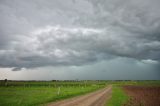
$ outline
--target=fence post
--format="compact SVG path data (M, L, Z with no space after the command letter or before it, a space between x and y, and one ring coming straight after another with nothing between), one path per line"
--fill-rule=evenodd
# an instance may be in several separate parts
M58 91L57 93L59 96L60 92L60 87L58 87Z
M5 86L7 86L8 85L7 80L6 78L4 81L5 82Z

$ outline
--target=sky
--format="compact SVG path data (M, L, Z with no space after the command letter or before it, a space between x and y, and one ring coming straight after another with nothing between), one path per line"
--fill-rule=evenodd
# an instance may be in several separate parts
M160 5L160 0L0 0L0 79L23 80L73 80L77 79L82 80L160 80Z

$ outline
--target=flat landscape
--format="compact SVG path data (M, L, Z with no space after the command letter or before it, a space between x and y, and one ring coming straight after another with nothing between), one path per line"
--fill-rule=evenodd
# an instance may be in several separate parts
M11 81L1 80L0 87L0 106L159 106L160 104L160 81L86 81L88 80L82 81Z
M0 106L160 106L160 0L0 0Z
M23 106L21 105L28 106L33 106L43 104L50 102L59 100L85 94L102 88L106 86L106 82L104 81L98 82L100 81L10 81L4 82L6 81L1 81L0 91L4 91L2 92L0 92L0 106Z

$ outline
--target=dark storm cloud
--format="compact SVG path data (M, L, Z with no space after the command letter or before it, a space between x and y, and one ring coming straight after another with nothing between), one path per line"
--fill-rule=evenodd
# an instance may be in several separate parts
M74 0L68 0L67 2L63 0L1 0L0 3L0 58L0 67L10 67L15 68L12 70L18 70L23 67L28 68L48 66L59 66L82 65L103 60L106 60L118 57L124 57L133 58L141 61L145 63L159 64L160 60L160 18L159 7L160 3L159 0L87 0L80 0L82 1Z

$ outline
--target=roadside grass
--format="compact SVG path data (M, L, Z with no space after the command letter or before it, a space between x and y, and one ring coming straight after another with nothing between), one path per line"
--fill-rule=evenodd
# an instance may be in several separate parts
M120 106L127 102L129 100L129 96L124 92L121 86L113 85L112 88L112 97L107 101L106 106Z
M152 80L154 81L150 80L146 80L142 81L112 81L108 83L113 85L112 88L112 95L111 99L108 100L106 104L106 106L121 106L129 101L130 97L125 91L124 92L123 86L129 85L136 86L140 86L153 87L160 86L160 81L158 80Z
M41 104L42 105L46 103L51 102L58 100L75 96L84 94L90 92L94 91L101 88L102 87L96 86L89 86L85 87L61 87L59 95L57 94L58 90L58 88L52 87L0 87L0 106L36 106Z

